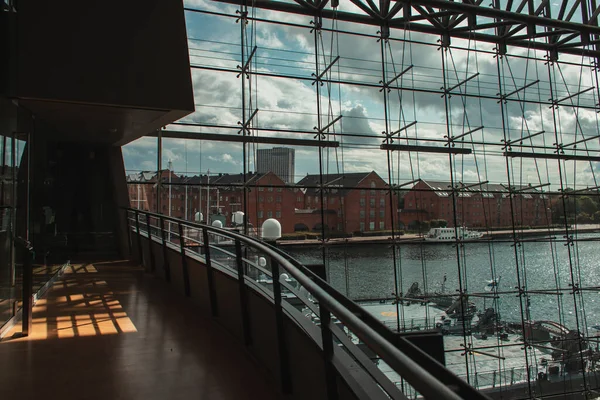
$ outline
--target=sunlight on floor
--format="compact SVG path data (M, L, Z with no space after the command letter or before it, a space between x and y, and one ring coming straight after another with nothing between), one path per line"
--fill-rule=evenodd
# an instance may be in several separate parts
M17 337L21 331L21 324L16 324L0 343L8 343L16 341L39 340L104 335L110 335L137 332L136 327L124 311L122 306L105 280L95 280L94 275L99 272L92 264L86 265L71 265L65 269L63 277L52 285L52 291L48 293L48 298L39 299L33 308L32 333L27 337Z

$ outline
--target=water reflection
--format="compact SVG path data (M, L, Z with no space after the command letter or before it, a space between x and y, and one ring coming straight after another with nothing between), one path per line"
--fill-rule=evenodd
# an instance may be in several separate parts
M333 246L326 251L327 268L331 285L354 300L392 297L392 293L405 293L414 282L418 283L422 291L430 293L443 289L452 294L459 290L459 271L463 290L469 293L485 293L485 285L493 278L500 278L498 299L494 302L488 298L471 298L478 308L496 306L503 320L519 322L522 316L537 319L560 321L574 328L577 314L581 322L586 319L596 325L600 316L600 299L597 291L589 290L573 295L572 286L572 277L579 287L600 287L600 267L596 259L598 234L578 235L588 241L578 242L577 249L571 248L571 255L563 243L534 242L522 243L515 248L511 243L469 243L458 249L451 244L422 245L418 244L400 245L396 253L395 267L391 245L358 245ZM300 261L307 263L321 263L321 250L317 248L285 249ZM528 291L519 296L518 286Z

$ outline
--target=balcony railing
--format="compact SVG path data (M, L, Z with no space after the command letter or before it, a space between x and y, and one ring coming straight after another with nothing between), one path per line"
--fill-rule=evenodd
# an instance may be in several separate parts
M297 360L292 354L297 346L290 331L300 332L318 351L323 364L314 368L323 368L324 392L320 398L337 399L349 391L355 399L401 399L421 397L429 399L482 399L486 397L407 340L396 336L378 320L330 286L319 275L281 251L267 243L234 231L186 221L158 214L127 208L126 212L130 250L150 271L163 276L168 281L179 281L184 294L193 298L202 296L197 282L203 282L210 313L216 320L238 318L240 330L240 337L252 352L259 351L261 338L256 335L269 316L274 322L267 332L275 337L276 361L272 370L278 370L281 392L297 397L299 391L308 390L297 386ZM271 315L257 313L256 297L263 299L272 309ZM383 360L401 379L384 374L377 366L374 360ZM228 278L236 288L226 293L224 276ZM224 315L225 308L238 311L238 316ZM318 386L318 382L305 382L309 386ZM201 268L205 270L205 276L198 273ZM232 308L232 297L236 305Z

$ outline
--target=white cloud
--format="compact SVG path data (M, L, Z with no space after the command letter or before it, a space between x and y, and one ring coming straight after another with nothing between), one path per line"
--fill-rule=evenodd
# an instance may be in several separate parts
M324 169L333 172L376 171L387 180L387 153L378 149L383 137L383 95L377 88L334 84L329 98L326 85L322 87L321 97L322 111L327 114L330 101L332 111L329 119L341 113L345 117L336 126L336 133L342 125L344 133L370 134L373 138L336 137L344 145L337 149L324 150ZM449 100L452 128L450 134L455 136L482 124L486 128L466 139L499 143L504 135L499 104L495 97L498 92L497 61L491 54L479 53L476 64L473 52L453 49L450 58L457 69L449 74L449 84L456 83L480 71L480 76L457 88L493 97L482 100L454 96ZM316 90L309 80L254 76L245 96L253 105L246 110L246 116L258 108L253 124L263 130L252 135L302 138L313 138L313 134L275 132L268 129L312 131L316 124ZM201 133L237 135L242 121L241 98L241 80L233 73L194 69L192 73L197 110L185 120L223 127L169 127ZM309 29L258 22L255 26L258 49L254 59L257 71L310 77L314 61L314 41ZM559 135L565 143L575 141L574 133L582 128L587 137L598 131L598 116L594 110L582 110L576 115L568 102L555 111L545 106L526 105L524 112L515 102L506 104L508 138L520 137L543 129L548 133L535 139L534 144L541 144L544 138L549 146L554 140L553 113L557 111L560 119ZM401 133L406 143L436 145L441 143L408 140L416 138L442 139L447 133L444 101L439 94L406 91L391 91L388 100L389 129L396 130L416 119L417 125ZM323 41L326 52L340 53L341 59L330 71L332 78L377 84L381 80L379 44L375 38L346 35L333 36L333 47L330 33L323 32ZM242 172L242 147L239 143L198 141L166 140L162 156L173 158L176 170ZM195 48L191 62L218 68L234 68L241 63L239 43L239 26L231 19L203 15L202 21L221 28L208 31L189 18L188 28L200 41L189 42ZM392 41L391 46L395 66L388 65L388 80L407 65L415 65L399 82L404 87L437 90L442 86L441 54L436 47ZM499 146L459 144L474 149L474 154L455 157L452 165L456 179L472 182L488 179L493 182L507 182L506 161ZM504 75L503 91L508 93L537 78L542 82L523 92L529 99L546 101L549 96L548 73L543 61L526 63L523 59L508 56L502 60L501 70ZM418 177L449 180L450 162L445 154L394 153L390 156L394 179L408 181ZM520 182L536 184L550 182L558 184L557 161L536 161L529 159L511 159L508 164L512 178ZM557 83L559 97L594 85L594 75L575 66L562 65ZM124 148L128 168L152 167L149 157L157 158L155 140L143 139ZM318 153L316 148L298 148L296 154L296 175L318 172ZM567 181L593 182L595 170L585 163L571 164L565 171ZM307 25L311 17L257 10L256 16ZM187 1L193 7L233 11L236 7L202 0ZM434 42L431 35L393 30L395 36ZM254 169L253 149L269 145L249 146L248 170ZM377 27L352 25L361 33L375 34ZM589 93L573 100L591 104L598 101ZM456 39L452 44L474 48L474 43ZM527 55L527 49L509 48L514 54ZM568 56L564 60L581 62L581 58ZM349 2L343 2L343 7L356 8ZM476 47L488 49L489 45L479 43Z
M241 165L241 162L235 159L232 155L225 153L218 156L208 156L209 161L210 160L215 161L232 164L235 165Z

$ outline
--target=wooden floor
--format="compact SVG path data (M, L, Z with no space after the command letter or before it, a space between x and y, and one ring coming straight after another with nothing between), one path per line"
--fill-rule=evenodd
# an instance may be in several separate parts
M173 291L165 283L129 266L127 262L119 261L70 266L63 276L35 306L33 334L27 338L12 338L20 329L10 332L0 343L0 398L13 400L38 398L55 399L271 399L277 398L274 389L244 352L243 347L210 320L200 317L197 309L188 301Z

